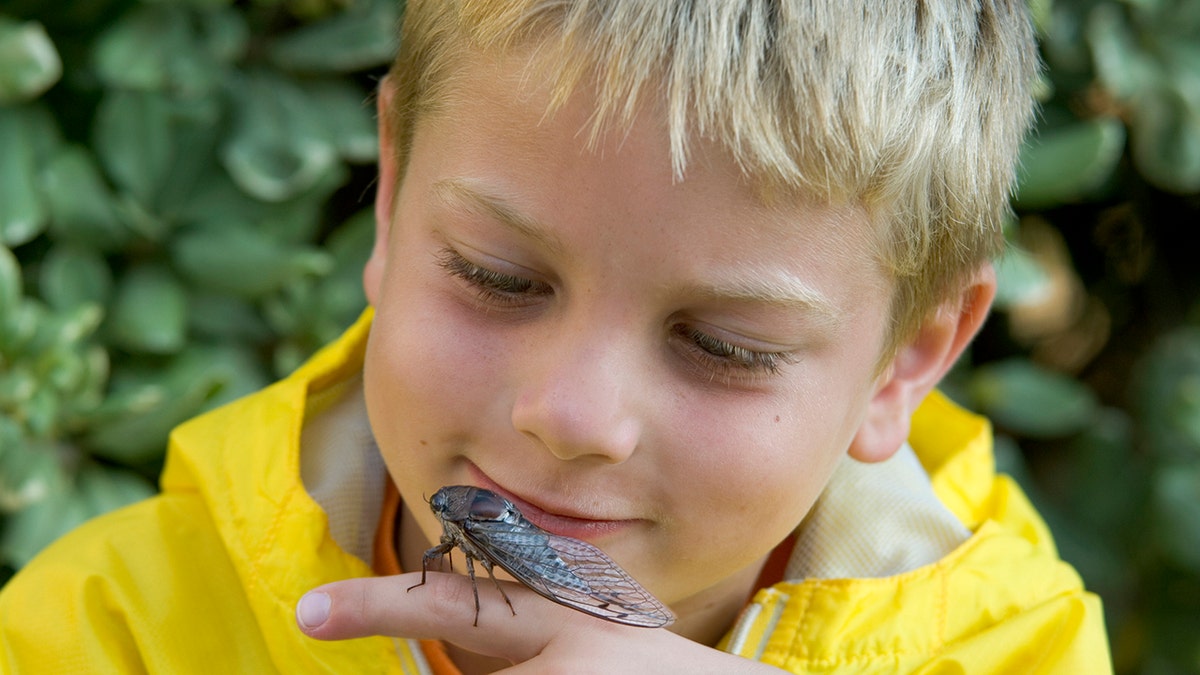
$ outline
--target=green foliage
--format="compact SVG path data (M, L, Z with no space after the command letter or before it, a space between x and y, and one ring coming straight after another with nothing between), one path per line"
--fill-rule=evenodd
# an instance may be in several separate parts
M0 0L0 308L0 565L16 569L51 539L88 517L151 494L170 427L287 373L351 322L364 304L359 277L373 234L373 216L361 201L373 177L376 143L369 94L393 51L400 6L391 0ZM945 385L951 394L996 422L998 461L1023 483L1055 532L1061 552L1104 599L1118 672L1200 673L1200 301L1200 272L1191 257L1190 230L1200 212L1200 0L1032 0L1047 67L1039 128L1025 148L1009 253L1000 264L996 315Z
M1200 3L1195 0L1059 0L1037 2L1046 72L1039 128L1024 150L1011 249L999 267L998 311L948 383L950 391L964 403L987 414L997 427L999 460L1024 486L1055 532L1061 552L1103 598L1118 673L1200 673L1200 472L1200 271L1192 258L1191 231L1200 219Z
M151 494L170 429L189 417L256 389L289 371L353 321L364 305L360 276L374 230L370 210L363 202L377 152L370 92L394 51L400 5L393 0L262 0L236 4L227 0L79 0L61 3L9 0L0 4L0 237L0 563L10 570L21 566L46 543L87 518Z

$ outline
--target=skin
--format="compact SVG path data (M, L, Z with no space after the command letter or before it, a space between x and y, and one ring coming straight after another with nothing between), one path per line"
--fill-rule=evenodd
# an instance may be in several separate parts
M480 583L482 630L474 627L470 583L460 575L430 573L428 586L408 594L420 572L393 579L358 579L325 586L305 597L297 613L302 631L322 640L381 634L446 640L463 671L564 669L644 672L647 665L678 662L684 670L729 672L767 668L712 649L747 601L766 556L804 517L844 453L866 462L887 459L907 436L910 414L958 356L984 319L995 287L989 266L934 315L880 376L875 369L884 334L891 283L871 254L871 228L862 209L798 201L766 204L720 147L695 139L685 180L673 177L664 120L653 108L640 111L629 128L586 143L590 98L585 90L547 117L547 89L523 73L516 57L469 59L460 85L444 107L420 120L400 192L384 129L376 246L363 276L367 295L376 310L364 368L365 395L376 439L403 501L400 552L403 569L420 570L420 554L440 537L441 528L422 500L444 484L479 484L512 497L535 524L597 544L675 612L679 620L666 631L612 625L550 603L511 583L506 588L519 617L513 618L489 582ZM391 99L385 82L379 99L382 113Z

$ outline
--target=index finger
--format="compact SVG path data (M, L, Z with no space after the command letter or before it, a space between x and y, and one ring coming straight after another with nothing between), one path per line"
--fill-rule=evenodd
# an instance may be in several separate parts
M521 662L536 656L564 625L564 615L572 613L515 584L503 582L513 607L511 611L495 585L480 579L478 585L479 601L478 626L471 580L461 575L431 572L422 586L420 573L410 573L387 577L352 579L330 583L310 591L297 604L297 623L303 632L316 639L333 640L379 635L446 640L475 653Z

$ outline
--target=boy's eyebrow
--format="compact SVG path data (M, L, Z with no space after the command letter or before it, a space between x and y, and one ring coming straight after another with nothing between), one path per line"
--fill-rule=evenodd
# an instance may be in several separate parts
M432 187L434 194L447 204L464 206L473 210L481 211L518 233L541 244L552 252L561 253L564 247L559 239L547 228L512 206L499 196L488 194L475 188L466 181L458 178L446 178L435 182Z
M686 294L711 300L762 303L800 310L822 319L822 323L837 324L842 315L832 302L802 279L790 274L777 274L758 268L751 268L709 284L698 285L685 289ZM461 178L445 178L435 182L432 187L434 194L444 202L483 212L514 231L541 244L552 252L561 253L565 247L552 231L512 206L501 197L482 191Z
M737 275L721 279L709 285L699 286L691 291L697 295L719 301L739 301L761 303L799 310L816 317L823 323L831 326L840 322L842 314L828 298L802 279L787 273L777 274L757 268L752 268Z

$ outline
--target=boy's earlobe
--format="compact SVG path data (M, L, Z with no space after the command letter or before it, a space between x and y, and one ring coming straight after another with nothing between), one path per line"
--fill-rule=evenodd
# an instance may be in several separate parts
M384 77L380 82L377 94L377 122L379 141L379 171L377 180L374 210L375 216L375 240L371 255L364 268L363 275L364 291L370 305L376 305L387 257L387 245L391 222L397 178L397 169L392 146L388 115L394 93L388 78Z
M878 380L876 390L868 405L866 415L848 450L851 457L864 462L878 462L890 458L907 439L910 427L910 418L925 397L944 377L985 322L996 291L996 278L993 266L987 262L978 271L972 281L955 300L949 301L935 311L922 325L916 336L900 348L889 368Z

